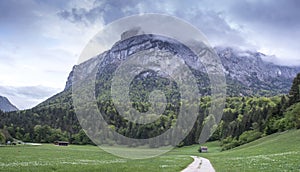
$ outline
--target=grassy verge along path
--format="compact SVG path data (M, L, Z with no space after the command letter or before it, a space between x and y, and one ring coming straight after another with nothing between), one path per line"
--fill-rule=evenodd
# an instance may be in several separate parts
M260 139L245 145L236 148L228 151L219 152L219 148L216 142L206 144L211 148L212 148L210 153L200 155L209 159L214 167L216 171L229 172L244 172L242 171L251 172L263 171L266 172L281 172L283 171L300 172L300 130L292 130L281 133L277 133Z

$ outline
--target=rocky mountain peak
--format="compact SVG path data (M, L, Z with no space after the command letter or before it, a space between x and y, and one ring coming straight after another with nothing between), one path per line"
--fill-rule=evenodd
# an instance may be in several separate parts
M229 95L273 95L287 93L291 85L293 79L300 71L300 67L293 67L277 65L273 63L263 60L267 56L259 52L239 50L231 47L216 47L214 49L220 58L223 65L227 80L227 84L229 88L234 87L233 90L229 90ZM148 34L146 35L139 35L141 31L137 28L123 33L120 41L116 42L111 49L104 53L99 55L80 65L84 65L95 62L101 58L105 58L99 66L100 71L106 67L109 64L119 65L123 61L130 55L136 52L157 49L165 49L181 57L188 66L202 72L206 72L202 64L197 61L192 51L184 45L175 40L161 36ZM72 84L72 78L73 72L71 72L66 85L66 89L70 88Z

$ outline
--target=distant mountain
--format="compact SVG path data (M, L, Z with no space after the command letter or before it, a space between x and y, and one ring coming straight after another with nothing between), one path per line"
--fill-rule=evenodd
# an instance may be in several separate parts
M0 110L4 111L5 112L15 111L19 109L11 103L6 97L0 96Z
M291 86L293 80L300 71L300 66L283 66L268 62L263 60L269 57L259 52L245 51L239 50L229 47L216 47L215 50L219 56L222 62L227 79L228 91L229 95L240 96L254 96L252 95L271 96L281 94L287 94Z

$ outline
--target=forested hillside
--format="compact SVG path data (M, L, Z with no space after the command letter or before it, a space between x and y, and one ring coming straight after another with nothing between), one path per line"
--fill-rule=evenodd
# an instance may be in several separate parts
M253 110L248 111L252 119L256 119L255 120L247 124L249 127L250 123L252 126L245 130L241 130L244 132L236 135L234 134L229 134L227 138L217 137L219 139L221 138L223 149L229 149L257 139L266 135L269 135L278 132L280 132L291 129L300 129L300 74L298 74L294 80L292 86L288 95L282 95L279 99L279 97L275 98L278 99L263 108L258 107L260 103L255 105ZM238 124L239 118L237 118L230 122L238 130L240 129L237 124ZM223 119L227 116L225 112L223 118ZM222 122L218 127L222 128ZM230 124L227 129L231 130ZM219 131L214 134L218 135Z
M223 145L223 149L228 149L254 140L269 134L294 128L300 128L300 95L299 91L300 81L300 73L294 81L291 89L289 95L285 95L273 97L229 97L227 98L222 119L216 131L210 139L213 140L221 140ZM1 118L0 126L2 129L1 141L4 142L7 136L2 132L8 133L11 137L25 141L34 142L52 142L56 140L67 140L75 144L84 144L91 143L84 133L79 124L71 104L70 97L62 95L57 95L55 101L48 105L41 105L29 110L7 113L0 112ZM172 124L176 122L176 116L171 112L165 112L165 115L158 120L155 124L146 128L142 126L131 125L127 128L121 127L128 124L122 124L125 121L111 120L111 125L116 126L116 131L126 136L136 138L143 138L150 137L155 133L159 133L165 129L169 128ZM198 142L199 137L197 134L201 131L204 118L208 115L208 109L210 106L210 96L201 97L200 109L202 114L195 123L194 128L181 145L190 145ZM110 116L117 115L115 111L109 110L110 105L103 111L109 111Z

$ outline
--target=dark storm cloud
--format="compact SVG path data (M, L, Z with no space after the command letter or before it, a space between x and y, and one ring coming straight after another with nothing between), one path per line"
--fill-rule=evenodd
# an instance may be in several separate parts
M118 1L120 0L97 0L95 1L94 2L94 7L90 9L80 8L73 8L70 10L65 10L58 12L58 15L72 22L82 22L86 24L94 23L98 19L104 19L102 20L106 23L110 23L112 21L130 14L138 13L138 11L136 11L135 6L136 6L138 1L126 0ZM127 11L124 11L125 8L129 8L130 10L126 12Z
M223 19L222 13L213 11L211 10L194 10L193 14L189 13L187 14L184 12L179 11L181 10L177 10L175 14L177 15L175 16L181 17L200 29L208 38L214 45L228 45L233 46L246 45L249 49L252 46L248 44L240 33L240 31L235 28L234 28L228 24L224 18Z
M225 14L232 20L236 23L239 23L243 25L243 27L251 31L252 33L244 35L245 39L249 39L256 44L258 48L265 51L264 53L277 56L278 60L273 62L280 64L289 65L300 65L299 58L300 60L300 46L299 42L300 38L300 1L294 0L279 0L275 1L269 0L258 1L254 0L255 1L238 1L230 6L225 10Z
M208 36L208 38L219 44L229 43L234 46L237 45L246 44L246 43L241 36L238 31L231 27L223 18L222 13L207 9L201 9L201 7L204 3L204 2L193 0L189 0L184 2L173 0L175 1L126 1L109 0L107 1L95 1L94 7L90 9L80 8L73 8L70 10L65 10L58 13L59 16L72 22L77 22L87 24L92 24L98 20L104 21L105 24L109 23L113 21L122 17L136 14L145 13L161 13L165 14L174 15L187 21L198 27L200 29ZM221 40L218 38L224 38Z
M109 0L105 1L95 0L93 8L74 8L71 10L65 10L58 13L62 18L75 22L82 22L88 25L100 21L106 24L111 22L119 18L130 15L144 13L160 13L172 15L179 17L191 23L204 32L210 42L215 46L235 46L240 48L260 51L263 53L277 56L279 60L273 62L288 65L295 65L294 61L298 64L300 46L299 42L300 34L300 24L299 20L300 16L300 1L296 0L254 0L250 1L230 0L217 1L203 0L193 0L181 1L177 0L167 1L123 1Z

